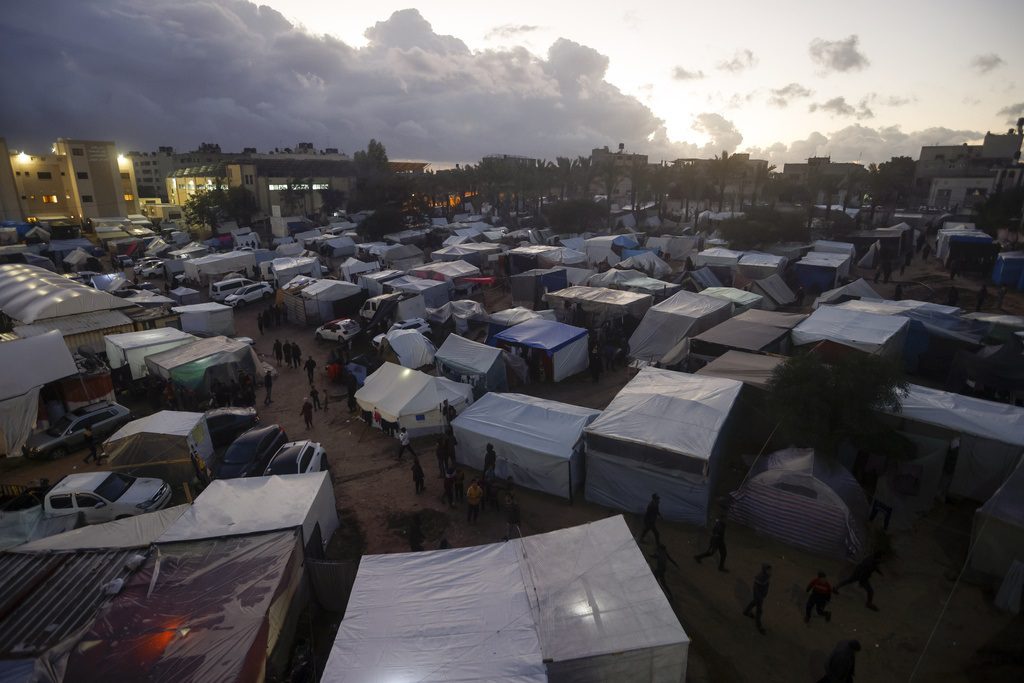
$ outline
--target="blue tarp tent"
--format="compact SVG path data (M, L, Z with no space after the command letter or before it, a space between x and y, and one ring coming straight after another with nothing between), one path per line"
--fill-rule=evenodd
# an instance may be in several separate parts
M588 330L557 322L537 318L511 327L494 336L494 345L524 357L530 370L531 380L551 379L555 382L585 370L588 366Z
M454 334L450 334L435 355L435 363L439 374L451 380L472 385L475 398L479 398L489 391L507 391L508 386L506 372L501 350Z
M1017 286L1024 274L1024 251L1002 252L996 258L996 262L992 274L992 279L994 283L1002 285Z

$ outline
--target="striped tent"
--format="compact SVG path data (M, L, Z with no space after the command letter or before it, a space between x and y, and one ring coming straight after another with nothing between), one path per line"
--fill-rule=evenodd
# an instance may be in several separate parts
M817 456L812 449L791 448L776 452L758 461L741 487L731 494L732 502L729 514L731 519L769 537L814 553L840 558L858 558L862 553L866 537L868 503L863 490L851 474L839 464Z

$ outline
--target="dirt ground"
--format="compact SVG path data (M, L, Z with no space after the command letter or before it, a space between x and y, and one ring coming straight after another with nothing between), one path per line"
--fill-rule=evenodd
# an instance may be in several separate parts
M965 503L940 505L911 532L893 536L895 556L883 565L884 576L873 579L880 613L865 609L863 592L851 585L833 600L831 624L815 618L808 627L801 619L806 585L820 568L834 581L850 570L843 563L810 555L754 534L749 528L729 526L727 573L717 572L713 562L695 563L692 556L707 544L706 530L679 524L661 523L661 535L678 567L670 566L668 577L676 612L691 640L687 681L813 681L820 677L828 654L839 639L858 638L864 647L857 660L858 681L1021 681L1024 617L1013 618L994 609L992 591L964 582L954 583L968 548L973 506ZM311 438L324 444L329 456L342 527L330 550L335 557L408 551L406 531L411 514L423 514L427 548L435 548L443 535L453 547L501 541L505 528L503 515L485 510L476 526L466 524L464 503L448 510L443 502L431 437L412 441L427 473L426 493L415 495L408 456L398 463L395 458L397 443L348 414L341 386L330 387L328 408L315 416L313 429L305 430L298 409L310 387L304 371L281 369L271 406L263 407L261 390L257 403L264 424L281 423L292 439ZM536 534L620 513L578 499L573 502L519 488L523 535ZM585 374L557 384L532 385L520 391L574 404L603 409L632 374L627 369L604 373L597 385ZM237 334L255 338L259 354L269 357L274 338L294 340L319 363L316 382L322 393L327 381L322 369L330 345L313 341L311 329L289 326L260 337L255 324L256 306L236 312ZM943 301L950 281L933 260L925 265L917 258L902 276L893 276L904 283L904 297ZM83 465L75 455L51 464L0 463L0 481L22 484L45 476L54 479ZM761 635L741 612L750 597L751 580L763 562L772 563L774 571L764 617L768 635ZM961 306L972 310L981 281L957 277ZM745 469L739 456L733 456L720 491L725 494L742 479ZM1006 312L1024 313L1024 296L1012 291L1003 303ZM642 527L637 515L625 515L635 532ZM883 296L891 296L894 283L877 285ZM649 540L639 547L649 556L654 548ZM985 310L995 310L994 289ZM488 310L498 310L497 302L488 297ZM467 482L477 474L467 469Z

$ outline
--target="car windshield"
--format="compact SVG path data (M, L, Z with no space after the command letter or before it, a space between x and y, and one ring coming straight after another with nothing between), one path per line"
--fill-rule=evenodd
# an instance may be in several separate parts
M225 453L223 458L223 462L231 464L244 464L251 461L254 449L251 440L246 440L245 442L232 444Z
M116 501L130 488L135 479L131 476L118 473L111 473L96 489L97 494L108 501Z
M54 436L59 436L71 425L74 420L74 418L67 414L62 417L51 427L47 430L47 434Z

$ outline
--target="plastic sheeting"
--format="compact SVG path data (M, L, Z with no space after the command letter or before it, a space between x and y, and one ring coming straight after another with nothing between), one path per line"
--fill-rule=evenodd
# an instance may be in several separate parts
M572 493L583 481L583 468L581 444L583 429L599 415L600 411L514 393L489 393L456 417L452 424L457 442L456 454L459 462L482 471L487 444L493 445L496 453L495 475L500 481L512 476L517 485L571 499Z
M760 280L778 274L783 268L787 260L785 257L772 254L748 252L739 259L737 271L752 280Z
M459 411L466 405L472 402L472 390L470 386L386 362L367 378L355 397L362 410L380 413L382 418L406 428L414 436L429 433L439 433L444 428L444 419L440 411L441 403L446 400Z
M672 270L668 264L652 252L645 252L640 254L630 257L616 264L616 268L628 269L632 269L640 271L653 278L660 279L670 274Z
M479 267L462 260L447 261L428 263L412 269L409 274L426 279L435 280L441 280L449 282L461 277L475 277L481 274Z
M347 609L321 680L327 683L364 683L395 680L434 681L472 680L514 683L553 681L619 681L643 671L645 680L660 683L684 681L689 641L621 516L584 525L493 545L428 552L363 557Z
M401 365L408 368L417 368L433 364L436 351L435 347L423 334L416 330L394 330L386 334L384 340L389 350L394 353ZM382 343L382 354L386 352Z
M813 305L815 309L824 304L840 303L847 300L864 298L875 299L883 298L862 278L848 284L825 292L818 296Z
M812 251L818 253L832 253L844 255L852 259L856 254L856 246L851 243L823 240L817 240L812 243Z
M589 363L587 330L540 318L536 318L516 325L494 335L494 341L543 351L550 361L552 381L559 381L586 369Z
M507 389L507 377L501 350L451 333L434 356L438 373L452 380L468 384L474 388L474 395L478 398L488 391L503 391Z
M192 452L204 463L209 465L213 455L213 445L204 414L164 410L128 423L106 440L103 445L110 469L125 471L136 476L156 477L173 484L191 482L195 477L195 468L191 459Z
M691 339L691 352L698 355L718 356L727 350L734 349L757 352L764 351L781 353L785 351L785 342L790 332L786 329L753 322L743 321L731 318Z
M131 516L106 523L89 525L29 542L16 548L16 552L38 552L124 548L146 548L152 543L190 507L186 504L172 507L154 512Z
M709 296L726 300L731 302L735 305L734 312L740 312L760 307L763 299L761 295L754 293L731 287L710 287L702 290L701 294L705 296Z
M1024 449L1024 408L985 400L911 384L907 395L902 399L900 412L895 414L906 419L940 427L956 433L967 434L1015 446Z
M471 300L456 300L445 304L440 307L427 309L425 318L428 322L443 325L453 318L456 332L462 334L468 331L470 321L484 321L487 317L487 313L482 304Z
M250 272L256 267L255 253L248 251L233 251L228 253L211 254L197 258L192 258L185 261L184 265L186 277L194 281L205 281L211 279L216 279L223 275L233 272Z
M209 334L229 336L234 335L235 330L234 321L234 311L232 307L214 302L173 307L172 311L181 315L181 326L183 331L201 334Z
M633 358L650 362L658 362L683 339L700 333L728 319L732 313L732 303L722 299L681 291L649 309L629 340L629 354Z
M257 368L261 367L254 351L249 344L220 336L196 340L198 341L146 357L146 363L150 372L187 388L195 390L208 390L214 379L219 379L228 383L243 370L255 379Z
M0 269L0 309L13 320L26 324L47 319L121 308L132 306L130 302L76 281L61 276L49 270L25 264L1 264Z
M786 361L783 357L754 354L731 350L713 360L694 374L732 379L763 390L767 390L775 369Z
M436 308L442 306L450 301L451 295L451 287L447 282L428 279L407 275L387 280L386 285L392 290L422 295L425 307Z
M106 352L109 368L116 369L128 364L132 379L136 380L149 375L145 360L146 356L168 350L196 340L192 334L170 327L121 334L105 335Z
M610 289L602 287L589 287L575 286L546 294L548 301L552 308L561 312L565 322L579 325L581 321L576 319L580 308L586 316L589 327L598 327L606 321L618 318L630 317L640 320L653 303L653 298L649 295Z
M909 320L901 317L886 316L841 309L834 306L825 306L818 309L810 316L792 330L792 338L794 345L799 346L826 340L868 353L896 357L902 353Z
M1014 562L1024 562L1024 466L1018 466L992 497L976 510L972 530L972 548L969 558L970 569L1002 580Z
M719 247L712 247L696 254L691 257L695 267L709 266L724 267L732 267L738 265L745 252L735 251Z

